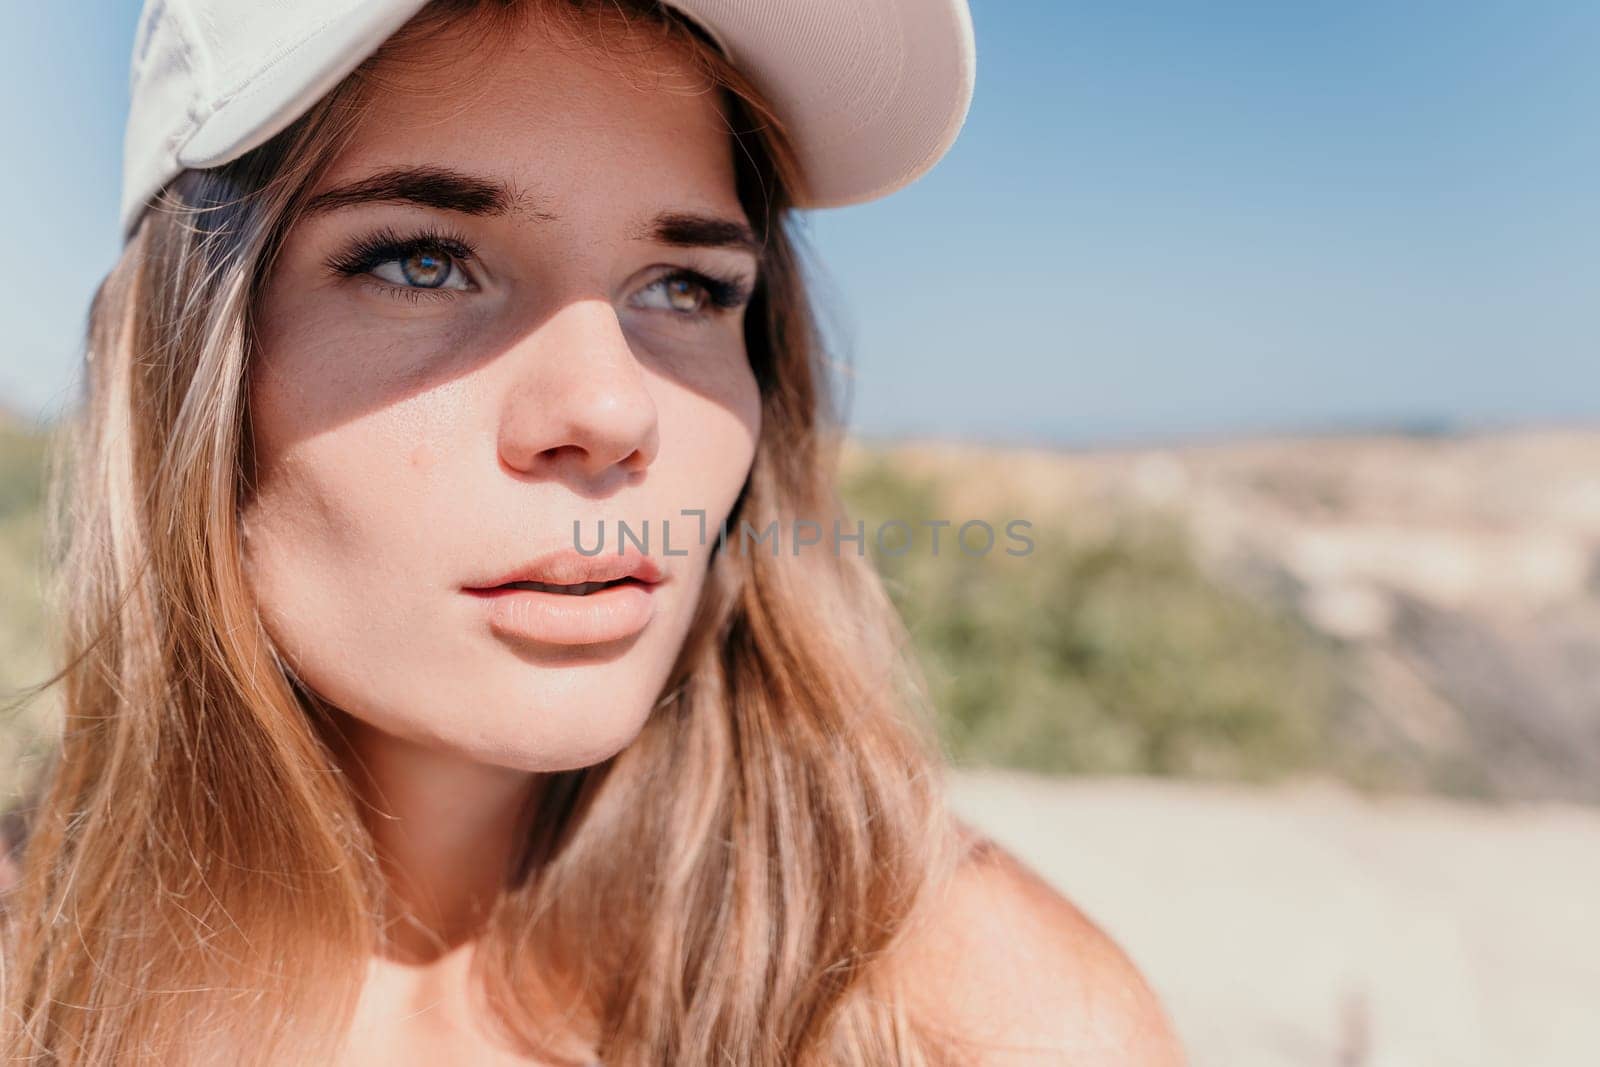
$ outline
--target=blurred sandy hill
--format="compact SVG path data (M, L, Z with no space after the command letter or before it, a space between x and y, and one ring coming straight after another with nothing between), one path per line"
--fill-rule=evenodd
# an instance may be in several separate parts
M1272 787L1118 778L1065 780L1005 771L967 771L951 780L951 805L1042 874L1121 944L1165 1003L1194 1067L1586 1067L1600 1062L1600 984L1600 809L1549 802L1488 807L1421 797L1364 798L1340 783L1302 782Z
M976 514L999 507L1027 507L1028 517L1081 529L1105 525L1132 511L1166 513L1182 522L1207 570L1237 588L1286 608L1329 639L1341 654L1338 733L1386 774L1428 790L1490 798L1560 798L1600 803L1600 432L1600 428L1418 437L1399 436L1286 438L1080 452L1001 450L935 442L901 443L883 450L908 475L938 477L950 510Z

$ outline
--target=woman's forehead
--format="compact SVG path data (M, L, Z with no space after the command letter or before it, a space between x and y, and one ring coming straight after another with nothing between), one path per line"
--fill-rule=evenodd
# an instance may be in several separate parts
M553 19L541 3L523 7L524 16L510 21L465 17L447 31L397 35L366 64L368 76L385 97L397 91L409 109L447 113L467 97L515 93L523 97L535 93L550 106L544 110L605 111L605 104L617 95L631 95L659 101L675 96L698 101L717 112L720 99L714 79L685 36L665 34L662 20L634 17L624 22L607 6L578 19Z
M722 109L723 96L687 58L674 58L663 45L628 56L603 44L566 42L523 29L511 43L473 52L453 33L415 44L399 59L387 59L376 67L362 121L323 184L338 184L403 160L437 160L459 170L503 174L509 187L535 187L554 199L575 182L593 188L648 179L727 200L733 195L733 152L729 126ZM532 205L537 196L516 197L520 207ZM435 49L431 62L417 48Z

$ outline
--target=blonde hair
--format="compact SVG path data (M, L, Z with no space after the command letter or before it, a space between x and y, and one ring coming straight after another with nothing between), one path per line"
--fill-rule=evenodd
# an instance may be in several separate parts
M68 1064L325 1062L339 1050L370 954L385 950L382 876L350 783L339 773L327 707L292 675L264 631L240 565L238 510L252 473L246 375L254 301L288 226L381 87L379 66L421 39L459 30L485 48L531 10L585 38L616 22L676 44L724 94L742 202L765 246L764 280L746 312L746 343L762 396L762 429L750 475L732 518L758 528L843 519L833 482L838 440L822 349L803 280L790 212L803 178L780 124L754 88L686 17L648 2L436 3L290 127L234 163L179 175L153 204L94 297L87 336L85 400L71 419L63 478L52 483L53 593L63 668L39 688L65 681L63 734L29 821L18 884L4 898L3 1040L8 1061ZM713 556L699 611L655 711L627 749L593 767L537 776L532 820L517 869L492 912L475 957L493 1015L515 1046L554 1061L620 1064L930 1064L955 1062L955 1047L910 1010L888 962L959 861L959 838L943 804L943 757L901 625L867 561L849 552L719 552Z

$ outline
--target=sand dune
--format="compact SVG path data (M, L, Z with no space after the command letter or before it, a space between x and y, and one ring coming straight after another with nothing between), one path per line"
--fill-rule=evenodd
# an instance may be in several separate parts
M951 803L960 813L1026 861L1099 922L1137 961L1166 1003L1196 1067L1586 1067L1600 1060L1600 810L1552 803L1491 807L1417 798L1369 800L1342 786L1318 782L1266 788L1124 779L1050 779L999 771L962 771L951 777Z

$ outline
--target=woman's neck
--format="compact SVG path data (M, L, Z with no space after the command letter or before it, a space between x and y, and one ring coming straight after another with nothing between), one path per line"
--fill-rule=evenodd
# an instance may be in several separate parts
M341 725L345 751L339 753L359 797L391 893L387 911L396 918L389 928L389 950L397 961L429 962L474 937L506 883L529 813L529 797L538 776L531 772L495 767L387 734L345 716Z

